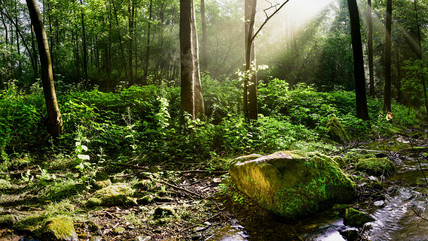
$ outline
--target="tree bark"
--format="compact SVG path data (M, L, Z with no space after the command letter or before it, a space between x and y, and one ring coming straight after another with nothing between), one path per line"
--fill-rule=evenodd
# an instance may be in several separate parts
M361 38L360 27L360 21L357 3L356 0L348 0L348 6L350 15L352 43L354 64L354 72L356 95L356 101L357 117L364 120L368 120L369 119L367 103L366 96L365 77L364 70L363 55Z
M204 116L205 114L205 110L204 101L202 93L202 88L200 71L199 58L199 49L198 42L196 25L196 21L194 5L192 3L192 29L191 27L192 33L193 56L194 74L194 81L193 79L194 85L195 95L194 99L195 103L195 112L196 118L200 118Z
M371 0L368 0L368 16L367 14L368 22L368 51L369 71L369 90L370 96L374 96L375 95L374 82L374 72L373 53L373 28L372 15Z
M202 38L202 54L201 67L203 71L207 71L208 63L207 44L207 37L206 20L205 1L206 0L201 0L201 18Z
M423 58L422 43L422 39L420 27L417 0L414 0L414 4L416 17L417 26L418 44L419 49L418 53L418 57L420 61L421 69L424 67L422 63ZM422 73L421 76L421 80L423 88L424 97L425 101L425 105L427 116L428 114L428 103L427 90L424 73Z
M255 69L254 70L256 63L255 56L254 37L253 39L254 30L255 16L256 12L257 0L245 0L245 43L246 65L246 74L244 80L243 108L245 118L248 120L257 120L258 116L257 105L257 75Z
M387 0L387 12L386 17L385 48L385 74L384 95L384 103L385 107L388 112L391 112L391 103L392 99L391 90L391 68L392 52L391 54L392 47L391 36L392 14L392 0Z
M144 85L147 84L148 70L149 66L150 48L150 38L151 30L152 12L152 0L150 0L149 5L149 19L147 29L147 35L146 52L145 67L144 72L143 83Z
M52 67L49 50L49 46L45 30L43 25L42 18L39 11L36 0L26 0L30 15L31 20L37 40L40 58L42 69L42 80L45 99L48 114L49 124L49 130L52 136L56 138L60 136L64 131L63 127L63 123L57 100L55 91Z
M128 55L128 59L130 83L132 84L134 83L133 78L133 41L134 33L133 35L134 29L134 6L134 2L135 1L131 0L130 1L128 8L128 12L129 16L128 15L129 37Z
M86 82L88 79L88 58L87 41L85 27L85 18L84 9L83 0L80 0L80 4L82 5L81 13L81 17L82 35L82 41L83 47L82 45L83 51L83 72L85 80Z
M181 62L181 109L183 113L183 117L185 113L189 114L192 119L199 117L204 114L204 108L202 92L200 80L197 40L196 33L195 17L193 4L193 0L180 0L180 40ZM181 120L184 121L184 118Z

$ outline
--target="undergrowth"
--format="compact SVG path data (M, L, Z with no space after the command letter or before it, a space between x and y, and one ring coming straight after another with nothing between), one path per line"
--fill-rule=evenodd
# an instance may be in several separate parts
M12 84L0 92L0 146L1 160L6 161L20 153L41 153L56 156L61 155L75 159L80 168L96 163L114 160L119 163L137 161L159 161L163 162L188 161L199 161L256 152L265 153L289 149L318 150L332 150L335 143L327 135L327 121L335 115L354 140L365 138L375 135L386 135L394 133L404 126L413 126L417 124L418 117L416 112L398 104L393 105L393 122L386 121L382 100L368 98L370 121L363 121L355 117L355 92L337 91L329 93L318 92L309 86L301 85L289 90L288 84L283 80L273 79L267 84L259 84L259 102L260 112L258 121L246 122L240 113L241 103L239 81L227 79L222 82L211 80L206 75L203 81L207 115L205 120L189 120L183 125L179 122L180 91L178 87L135 86L107 93L95 89L85 90L70 87L57 94L66 132L59 140L52 140L47 132L47 119L42 90L36 86L26 93Z

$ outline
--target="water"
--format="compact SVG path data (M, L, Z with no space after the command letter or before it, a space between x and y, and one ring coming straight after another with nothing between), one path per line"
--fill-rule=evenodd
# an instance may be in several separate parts
M380 207L376 207L371 200L361 202L357 204L358 208L374 217L376 221L366 224L365 230L362 235L363 240L387 241L398 240L402 241L407 240L428 240L428 185L425 184L424 176L419 167L419 162L428 176L428 164L426 154L422 154L425 150L422 149L417 151L397 152L393 153L393 158L396 165L396 174L384 183L386 190L384 202L380 202ZM320 241L338 241L347 240L340 234L349 230L356 230L356 228L348 227L343 224L343 219L333 213L322 213L320 214L295 224L287 224L266 216L257 218L253 218L248 221L244 218L240 223L243 228L239 229L228 226L226 226L214 233L218 234L206 240L214 241L237 240L297 240ZM426 142L421 144L426 146Z

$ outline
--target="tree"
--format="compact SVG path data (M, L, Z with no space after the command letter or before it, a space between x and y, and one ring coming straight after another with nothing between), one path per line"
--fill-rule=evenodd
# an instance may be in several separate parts
M353 49L354 69L356 95L356 99L357 117L364 120L369 120L367 102L366 98L365 77L364 70L363 55L361 39L360 26L360 21L357 3L356 0L348 0L348 6L350 15L351 29L352 45Z
M243 109L244 115L247 120L257 120L258 116L257 97L257 74L256 57L254 44L254 40L263 28L272 17L282 9L289 0L287 0L281 4L272 5L272 6L265 10L265 14L268 9L275 9L271 15L266 14L266 18L257 31L254 32L255 19L257 3L257 0L245 0L245 61L246 65L245 69L243 101Z
M145 67L143 80L143 84L146 84L147 82L148 71L149 65L150 47L150 39L152 15L152 6L153 8L152 0L150 0L149 5L149 16L147 30L147 35L146 52Z
M83 51L83 70L85 81L89 80L88 79L88 58L87 41L85 27L85 16L84 9L83 0L80 0L80 4L82 5L81 14L81 21L82 33L82 37L83 47L82 45Z
M422 42L421 29L420 31L419 15L417 1L418 0L414 0L414 7L417 27L418 45L418 49L417 54L420 61L420 66L422 70L423 68L423 57ZM425 76L422 71L421 78L420 76L423 88L424 98L425 102L425 106L427 115L428 115L428 104L427 89L425 81Z
M391 112L391 102L392 98L391 91L391 71L392 53L391 49L392 49L391 33L392 19L392 0L387 0L386 12L386 21L385 28L386 26L385 39L385 73L384 96L384 103L385 107L388 112Z
M43 26L42 17L38 8L36 0L26 0L30 15L31 20L37 40L40 58L41 66L43 88L48 115L49 123L49 131L53 137L59 137L63 132L63 123L61 115L57 101L54 83L52 65L50 57L49 48L46 33Z
M193 0L180 0L180 33L181 69L181 108L183 112L189 114L193 120L194 119L205 114L203 97L200 78L198 54L197 37Z
M205 4L205 0L201 0L201 5L200 9L201 17L202 38L202 57L201 66L204 72L205 71L207 70L208 63L207 46L207 38L206 21Z
M373 56L373 28L372 15L371 0L368 0L368 11L367 15L368 27L368 51L369 71L369 90L370 96L374 96L375 92L374 87L374 75Z

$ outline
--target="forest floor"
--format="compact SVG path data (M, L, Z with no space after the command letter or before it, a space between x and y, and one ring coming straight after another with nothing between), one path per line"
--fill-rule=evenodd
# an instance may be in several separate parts
M240 193L235 190L226 171L197 170L202 167L197 164L188 164L183 172L183 167L164 165L154 167L117 164L115 172L110 169L96 169L100 175L84 174L73 167L73 160L65 158L57 158L37 163L33 157L24 156L14 161L14 165L10 166L7 172L0 172L0 240L36 240L44 235L44 227L50 218L67 216L73 219L78 240L208 240L216 240L216 236L227 225L244 222L251 223L253 219L262 217L271 219L272 217ZM132 194L120 194L102 205L89 205L89 200L102 190L103 180L96 182L97 176L107 176L108 184L119 189L124 186L132 190ZM288 235L295 240L304 240L292 229ZM354 148L363 144L355 143L344 148Z

